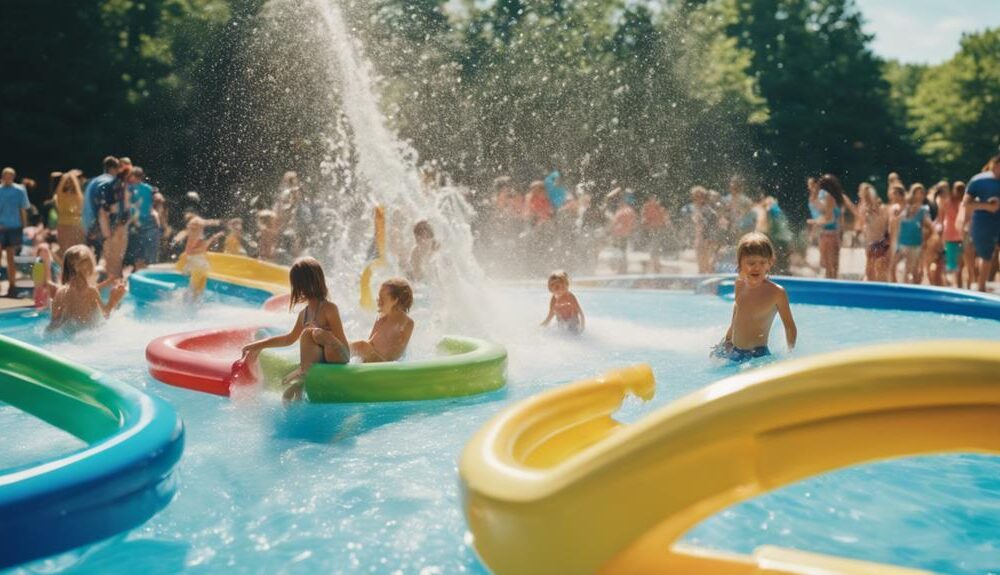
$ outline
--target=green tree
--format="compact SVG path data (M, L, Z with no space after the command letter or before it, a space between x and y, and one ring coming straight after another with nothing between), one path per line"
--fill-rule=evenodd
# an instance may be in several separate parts
M986 159L997 152L1000 145L1000 28L962 37L960 50L950 61L926 70L915 92L907 101L910 124L921 151L933 164L942 176L956 179L967 178L978 171Z

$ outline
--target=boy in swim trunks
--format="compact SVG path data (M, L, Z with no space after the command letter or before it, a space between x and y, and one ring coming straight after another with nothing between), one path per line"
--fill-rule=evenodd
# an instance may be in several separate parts
M585 318L577 298L569 290L569 281L567 273L561 270L557 270L551 274L548 280L548 288L552 296L550 300L549 312L547 317L541 324L544 328L555 318L559 327L565 329L574 334L581 334L585 328Z
M726 359L736 363L741 363L754 358L770 355L768 346L769 334L775 315L779 315L785 328L788 350L793 349L797 338L797 329L791 312L787 294L783 288L768 279L767 275L775 259L773 246L767 236L756 231L742 236L737 247L737 261L739 277L735 284L735 299L731 324L722 343L714 347L711 356Z

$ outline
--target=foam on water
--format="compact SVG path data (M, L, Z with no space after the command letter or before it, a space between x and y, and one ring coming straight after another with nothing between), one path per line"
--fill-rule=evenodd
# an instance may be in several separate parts
M149 312L128 307L99 329L45 347L166 399L176 406L187 427L187 445L180 467L177 499L141 528L99 545L36 564L30 569L79 573L146 573L372 572L485 573L470 546L458 498L457 463L462 447L474 431L504 406L548 388L634 362L649 361L658 377L658 395L652 402L628 401L619 416L632 422L658 406L735 372L706 361L707 346L718 340L731 312L731 303L713 297L674 293L599 291L577 293L588 316L588 334L570 339L536 327L547 311L548 296L543 290L487 290L483 294L505 317L489 335L509 347L510 379L507 389L483 396L449 401L370 405L299 405L285 410L276 394L265 393L232 401L163 385L148 378L142 350L157 335L213 326L259 324L291 326L292 316L209 304L194 312L172 304ZM743 551L768 543L955 573L983 573L996 566L996 541L1000 541L1000 462L994 457L957 455L912 459L861 467L813 479L725 511L692 531L687 538L705 546ZM924 314L795 306L801 344L794 353L803 355L891 340L949 337L997 338L996 322ZM427 354L444 329L425 302L418 304L414 356ZM33 425L30 442L19 447L19 462L54 454L47 440L59 440L57 431ZM352 338L366 335L372 318L344 304L347 331ZM37 343L44 340L40 326L15 329L18 336ZM0 409L0 425L18 430L23 417ZM783 335L776 327L772 347L781 355Z

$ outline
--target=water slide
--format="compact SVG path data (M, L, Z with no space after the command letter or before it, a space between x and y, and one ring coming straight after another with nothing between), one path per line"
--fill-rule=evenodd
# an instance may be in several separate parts
M0 569L79 547L139 526L168 504L176 489L174 470L183 450L183 425L168 403L16 340L0 336L0 400L71 434L88 444L78 450L23 466L0 470Z
M782 362L727 378L661 408L633 424L622 424L612 417L628 394L650 399L656 388L650 367L642 365L614 371L596 379L579 382L530 398L503 411L475 434L459 461L465 513L480 557L497 574L615 573L784 574L906 574L920 571L764 546L749 556L698 549L676 543L692 527L729 506L808 477L847 466L901 456L959 451L997 453L1000 445L1000 341L933 341L868 347Z

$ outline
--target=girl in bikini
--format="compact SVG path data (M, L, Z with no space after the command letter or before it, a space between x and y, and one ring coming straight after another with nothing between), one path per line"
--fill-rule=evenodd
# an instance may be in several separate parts
M569 280L566 272L560 270L552 273L548 280L548 286L551 296L548 315L541 325L546 327L555 317L558 326L575 334L581 334L585 328L585 318L577 299L569 290Z
M289 401L301 399L304 376L314 363L346 364L350 358L349 348L337 305L328 300L328 292L322 267L317 260L308 257L297 260L291 268L289 274L291 289L290 308L299 303L306 303L306 308L300 313L292 330L286 334L255 341L243 347L243 361L253 363L262 349L289 346L298 341L300 346L300 368L285 377L283 384L290 385L284 394L284 400Z

